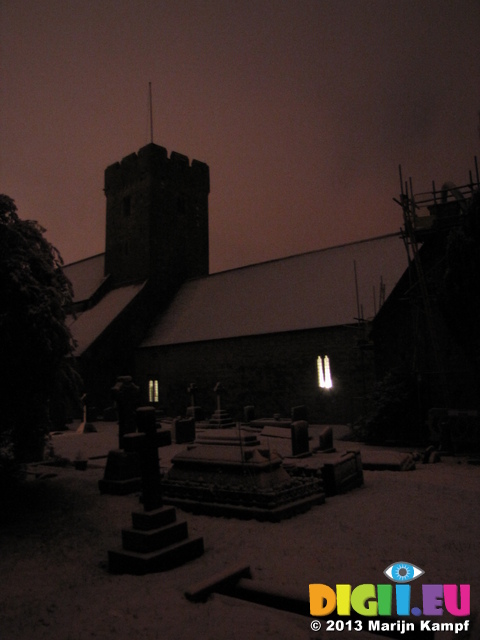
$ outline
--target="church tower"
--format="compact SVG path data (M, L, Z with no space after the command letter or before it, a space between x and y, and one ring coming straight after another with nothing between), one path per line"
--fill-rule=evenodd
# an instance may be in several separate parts
M163 299L170 297L186 279L209 275L208 203L209 185L209 166L194 159L191 164L186 156L173 151L168 158L166 148L150 143L121 161L109 166L105 171L106 227L105 275L109 275L114 287L146 280Z

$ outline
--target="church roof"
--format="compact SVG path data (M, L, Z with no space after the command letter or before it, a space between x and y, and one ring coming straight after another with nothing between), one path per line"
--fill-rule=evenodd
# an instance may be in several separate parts
M352 324L358 318L357 287L361 318L372 319L378 309L381 283L385 286L385 296L389 294L405 270L407 263L404 245L398 233L380 237L213 274L206 277L189 281L183 285L166 312L154 324L150 333L140 346L144 348L251 335L256 335Z
M74 303L82 302L90 299L106 279L104 275L104 262L105 254L103 253L95 256L72 263L64 266L63 271L72 284L74 291Z
M67 323L74 339L77 343L73 356L80 356L91 345L134 299L144 287L145 283L124 286L112 290L102 297L97 304L83 312L77 314L75 319L73 316L68 316Z

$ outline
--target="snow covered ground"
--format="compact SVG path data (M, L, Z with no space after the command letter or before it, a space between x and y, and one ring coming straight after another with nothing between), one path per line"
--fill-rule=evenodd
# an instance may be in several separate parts
M130 512L138 507L138 496L101 496L96 483L103 475L104 459L90 459L87 471L76 471L72 468L36 467L20 494L3 506L0 521L0 637L9 640L84 640L88 638L126 640L179 640L183 638L205 640L321 640L338 638L349 640L378 639L366 631L312 632L309 618L214 594L206 604L190 603L183 595L191 586L231 566L243 563L250 566L255 582L308 597L309 583L358 585L364 583L387 583L383 570L394 561L408 561L426 571L418 583L469 583L471 587L471 631L467 635L438 632L434 640L466 637L479 640L480 555L478 551L479 526L480 467L468 464L466 458L444 458L440 464L417 465L415 472L365 471L365 486L334 498L306 513L279 523L264 523L177 513L188 521L190 535L204 536L205 552L201 558L172 571L144 576L112 575L107 572L107 550L121 547L121 528L130 526ZM98 434L65 434L54 438L55 451L73 459L80 450L90 458L116 447L116 428L101 422ZM412 603L419 587L413 582ZM36 479L34 474L56 475ZM171 454L161 449L162 460ZM452 620L444 615L440 621Z

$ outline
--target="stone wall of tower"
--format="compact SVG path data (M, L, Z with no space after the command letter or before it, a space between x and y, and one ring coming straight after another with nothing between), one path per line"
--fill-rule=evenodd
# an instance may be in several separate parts
M161 294L171 295L186 279L208 275L209 269L208 215L209 169L205 163L194 160L190 163L187 156L174 152L168 157L166 149L154 144L150 144L105 169L106 221L106 241L105 274L111 276L113 286L149 279Z

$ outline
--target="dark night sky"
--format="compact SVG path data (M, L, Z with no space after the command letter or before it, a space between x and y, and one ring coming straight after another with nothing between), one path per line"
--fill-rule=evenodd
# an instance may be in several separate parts
M211 176L210 214L211 272L397 231L402 221L400 208L391 200L399 194L398 164L419 192L447 180L465 184L476 155L480 155L480 2L476 0L204 0L1 0L0 15L1 71L0 190L15 199L21 217L38 220L68 263L104 250L104 219L103 172L105 167L149 142L148 83L153 82L154 142L210 164Z

